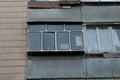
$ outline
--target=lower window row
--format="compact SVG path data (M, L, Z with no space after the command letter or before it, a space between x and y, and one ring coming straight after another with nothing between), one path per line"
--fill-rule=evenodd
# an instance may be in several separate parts
M68 24L63 24L65 25L49 25L45 26L45 27L42 25L37 25L37 28L35 27L36 25L30 25L29 32L28 30L29 40L29 50L33 50L42 51L49 50L57 51L62 50L73 51L75 50L82 51L84 50L89 53L93 53L110 52L119 52L120 50L120 28L117 26L87 26L83 27L79 24L73 25L70 24L68 27ZM42 28L40 27L44 27L43 28ZM44 28L45 28L46 29L42 29Z

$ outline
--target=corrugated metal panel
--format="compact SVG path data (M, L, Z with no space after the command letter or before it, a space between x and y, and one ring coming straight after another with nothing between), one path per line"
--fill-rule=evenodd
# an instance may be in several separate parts
M119 17L120 10L120 6L84 6L86 7L82 7L82 21L85 22L120 22L120 15Z
M87 59L87 73L88 77L90 77L94 78L95 76L95 78L100 77L98 78L112 77L112 68L110 63L110 59L108 58L90 58L92 59Z
M86 77L85 61L85 60L80 57L70 56L72 57L68 56L69 57L60 56L62 57L58 56L52 57L52 56L50 57L33 57L29 58L32 60L32 63L29 62L28 66L29 68L28 74L28 78L79 78ZM29 67L31 66L32 68ZM33 70L30 70L31 69Z
M66 9L29 9L29 17L28 15L29 19L29 23L31 21L70 21L74 22L78 21L76 22L81 21L80 7L72 7L74 8Z
M112 58L111 61L112 66L113 70L113 77L120 77L120 58Z

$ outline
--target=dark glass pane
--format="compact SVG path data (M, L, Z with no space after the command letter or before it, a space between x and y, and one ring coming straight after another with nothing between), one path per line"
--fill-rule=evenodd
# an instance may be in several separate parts
M108 28L99 28L99 34L100 46L100 50L103 52L110 52L111 51L110 40L109 35Z
M55 50L55 33L53 32L45 32L47 33L43 33L43 49L46 50Z
M69 33L67 32L59 32L57 35L57 41L58 49L61 50L68 50L69 48Z
M87 48L88 52L92 53L93 52L94 53L99 51L98 47L97 34L96 28L87 28L87 38L86 36L87 42Z
M45 25L29 25L29 31L38 31L45 30L46 26L45 28Z
M82 30L82 25L76 24L77 25L73 24L66 24L66 25L65 29L68 30Z
M76 31L78 32L72 32L70 33L71 45L72 50L83 50L83 35L81 31Z
M48 24L48 30L64 30L64 25L58 25L60 24L56 25Z
M119 29L115 28L117 29L113 29L113 38L114 42L113 40L115 48L116 51L120 51L120 29L118 28Z
M29 50L40 50L41 48L41 37L40 33L29 33Z

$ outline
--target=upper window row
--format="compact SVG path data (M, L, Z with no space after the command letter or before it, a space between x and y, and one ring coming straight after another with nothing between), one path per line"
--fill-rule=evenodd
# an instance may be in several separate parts
M120 0L79 0L82 2L120 2ZM35 1L39 1L37 2L42 1L62 1L60 0L28 0L34 2ZM68 1L69 0L67 0L67 1ZM71 1L72 0L70 0L70 1Z

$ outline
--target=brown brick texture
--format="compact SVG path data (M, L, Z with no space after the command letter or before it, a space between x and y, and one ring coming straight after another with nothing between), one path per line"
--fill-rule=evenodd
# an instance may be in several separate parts
M27 0L0 0L0 80L26 80L26 76L27 54Z

